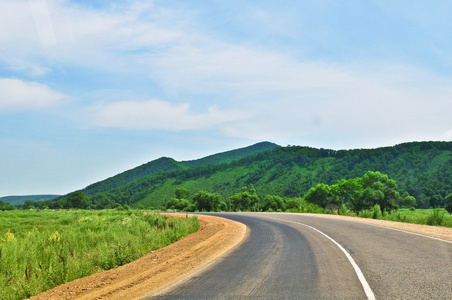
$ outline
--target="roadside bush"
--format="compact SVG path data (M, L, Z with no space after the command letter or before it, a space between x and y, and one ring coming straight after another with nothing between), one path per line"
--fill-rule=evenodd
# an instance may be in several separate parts
M427 225L440 226L442 225L445 213L444 211L440 211L442 210L438 208L437 209L433 209L428 215L426 221L426 223Z
M339 215L348 216L356 216L356 214L351 210L350 210L348 206L344 204L343 203L339 210Z
M376 206L375 204L372 210L372 218L375 219L380 219L382 217L382 213L381 210L380 205L376 204Z

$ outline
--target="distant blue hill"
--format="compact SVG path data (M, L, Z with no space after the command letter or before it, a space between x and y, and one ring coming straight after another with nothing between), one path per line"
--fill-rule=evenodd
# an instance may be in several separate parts
M38 201L42 201L49 200L59 197L60 195L53 195L48 194L50 195L35 195L15 196L10 196L0 197L0 201L7 202L14 205L23 203L28 200L34 201L34 202Z

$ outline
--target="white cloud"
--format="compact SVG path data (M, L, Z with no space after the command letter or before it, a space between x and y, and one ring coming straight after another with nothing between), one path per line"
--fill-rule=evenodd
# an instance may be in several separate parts
M226 134L234 137L275 139L279 137L303 140L306 136L339 136L370 140L379 137L403 136L415 139L421 136L439 137L450 128L447 112L452 110L450 81L413 67L389 65L379 61L361 61L354 65L339 62L335 64L311 60L282 51L283 47L268 48L251 39L247 44L234 42L233 37L227 40L203 27L193 11L179 11L140 1L136 4L126 4L120 9L93 10L67 1L48 1L48 10L53 26L56 45L41 50L42 39L27 1L5 0L1 5L8 9L0 11L0 59L12 69L27 72L29 76L39 76L51 72L52 64L60 64L62 69L69 64L90 71L107 71L113 76L130 72L130 80L147 78L158 94L150 96L180 101L188 93L196 107L208 107L215 103L220 107L236 107L236 110L220 110L211 108L201 113L193 112L189 103L177 104L155 100L140 102L123 101L101 106L96 109L98 126L164 129L174 130L193 129L217 126ZM43 38L51 44L51 35ZM40 26L49 28L49 22ZM245 116L242 111L253 112ZM296 46L310 47L301 43Z
M65 97L62 93L57 92L42 84L35 82L27 82L16 79L0 78L0 110L12 111L33 109L49 107L56 104Z
M279 69L273 68L276 81L264 85L265 80L254 93L259 95L258 100L246 103L244 109L254 111L254 117L240 122L228 124L224 129L224 133L230 136L252 139L291 140L291 144L302 143L309 143L313 137L323 137L323 146L328 145L339 148L352 144L358 147L386 145L413 140L443 140L442 132L450 128L450 118L448 112L452 111L452 102L450 98L452 91L449 84L442 79L415 69L397 70L393 68L382 70L359 70L350 68L346 71L332 67L308 68L311 77L308 83L296 80L304 77L304 69L299 66L300 77L295 76L297 65L295 64L284 73L293 75L293 79L287 77L287 82L277 82ZM277 93L271 93L277 89Z
M52 22L46 0L29 0L30 9L31 9L33 17L37 31L42 47L45 48L52 46L56 44L56 39Z
M175 130L173 131L184 130L201 129L210 128L222 124L246 118L247 115L237 110L221 111L214 107L208 109L208 111L203 113L194 113L190 111L190 104L186 103L176 105L166 102L158 100L138 101L123 101L99 106L94 109L94 121L97 125L107 127L112 127L142 129L152 129Z
M29 71L36 75L35 68L47 70L46 65L57 64L64 66L73 65L98 69L122 71L141 67L133 59L144 51L155 51L164 48L166 44L180 41L182 35L176 27L177 22L168 22L160 18L167 18L167 13L153 7L152 3L141 3L124 6L114 5L112 9L106 10L94 10L66 1L56 1L34 0L27 1L15 0L2 0L2 8L0 12L0 61L13 70ZM31 70L23 66L35 66Z

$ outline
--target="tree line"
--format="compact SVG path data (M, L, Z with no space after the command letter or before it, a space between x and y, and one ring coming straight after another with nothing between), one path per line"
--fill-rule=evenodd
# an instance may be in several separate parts
M175 196L168 200L166 204L156 208L162 210L191 211L285 211L310 212L320 212L326 210L340 214L341 208L357 213L371 208L378 205L382 212L390 212L400 207L415 208L418 204L414 196L408 195L402 197L398 189L397 183L386 174L376 171L368 171L361 177L340 180L334 184L330 185L323 183L319 183L309 189L303 197L288 197L277 195L267 194L261 200L253 184L243 186L241 192L225 198L221 194L208 192L203 190L199 191L192 196L190 190L182 188L175 188ZM129 207L126 203L122 205L106 197L101 198L99 202L94 202L81 191L77 191L54 200L36 201L27 200L25 203L14 206L8 203L0 201L0 210L9 210L17 208L24 209L36 208L43 209L68 209L72 208L81 209L101 209ZM445 197L445 209L452 214L452 193Z
M276 195L267 195L261 202L253 185L243 187L242 191L222 201L220 195L201 191L194 195L190 202L190 191L185 189L176 189L176 197L167 202L166 208L184 211L278 211L296 211L310 205L314 209L323 209L336 210L339 214L342 207L356 213L371 208L378 204L382 212L390 212L400 207L415 208L417 204L415 197L408 195L402 198L399 192L397 183L387 175L380 172L367 171L362 178L343 179L332 185L320 183L313 187L302 197L283 197ZM452 214L452 193L446 197L445 209Z

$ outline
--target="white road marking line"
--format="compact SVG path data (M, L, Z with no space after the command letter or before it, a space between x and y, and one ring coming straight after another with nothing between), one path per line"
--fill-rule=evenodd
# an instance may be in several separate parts
M361 283L363 288L366 295L369 300L374 300L376 299L374 294L363 274L359 267L349 253L338 243L333 239L321 231L313 227L303 223L287 220L283 220L275 218L265 217L263 218L271 219L279 221L293 223L305 226L311 229L316 231L324 236L334 243L345 255L353 267Z

